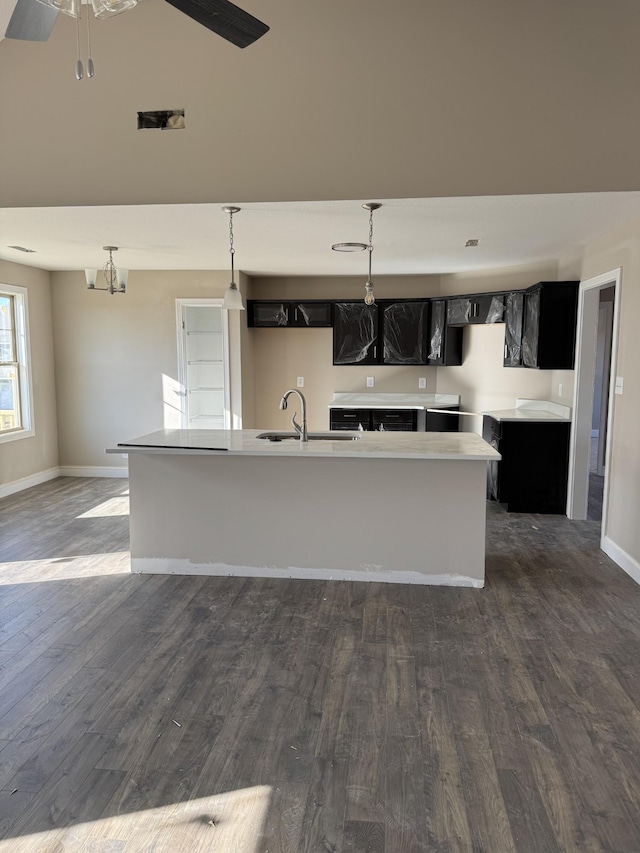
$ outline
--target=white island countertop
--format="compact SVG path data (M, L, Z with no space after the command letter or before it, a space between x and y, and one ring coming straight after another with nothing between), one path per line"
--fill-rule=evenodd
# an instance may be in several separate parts
M460 405L460 396L451 394L383 392L378 393L372 392L334 392L329 408L375 408L422 409L451 407Z
M501 459L500 454L474 432L353 432L336 431L336 440L311 440L304 444L295 439L272 441L256 438L262 432L287 435L283 430L175 430L165 429L119 443L116 447L107 449L106 453L219 454L227 456L243 456L317 458L356 458L488 461ZM337 439L346 435L357 436L356 440ZM321 435L332 436L329 431Z

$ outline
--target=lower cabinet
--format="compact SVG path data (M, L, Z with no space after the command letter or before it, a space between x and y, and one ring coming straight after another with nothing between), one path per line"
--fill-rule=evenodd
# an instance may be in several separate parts
M359 430L406 431L435 431L439 432L458 431L460 418L456 415L444 414L445 411L452 412L457 412L460 407L450 407L442 410L442 414L413 409L352 409L334 408L330 409L330 430Z
M570 424L563 422L498 421L486 415L483 421L483 438L502 455L502 460L488 463L487 494L488 499L505 504L508 512L519 512L561 514L566 514Z

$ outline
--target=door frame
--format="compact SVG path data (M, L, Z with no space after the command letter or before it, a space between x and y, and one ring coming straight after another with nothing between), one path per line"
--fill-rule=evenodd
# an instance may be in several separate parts
M218 306L222 309L221 314L223 339L224 377L224 417L225 429L230 429L232 421L231 402L229 334L228 311L224 309L224 298L176 298L176 323L178 358L178 379L182 401L181 414L182 429L188 428L187 398L186 385L186 337L183 332L184 328L183 308L196 306L211 307Z
M582 281L579 288L577 323L573 405L573 415L571 427L567 506L567 515L570 519L583 520L587 517L589 470L589 451L591 431L600 291L606 287L615 286L611 353L610 360L610 377L616 376L619 320L622 280L622 269L618 267L608 272ZM607 424L603 505L600 543L602 548L607 534L611 444L613 431L614 407L613 384L610 380L607 404Z

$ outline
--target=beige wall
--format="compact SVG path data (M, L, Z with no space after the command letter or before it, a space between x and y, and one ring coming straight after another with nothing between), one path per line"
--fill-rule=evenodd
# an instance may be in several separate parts
M638 319L640 315L640 219L587 244L581 257L572 256L560 264L561 275L574 276L584 280L621 267L622 275L617 362L612 371L613 376L622 376L624 380L624 394L614 396L614 414L611 440L610 483L607 536L636 563L640 563L640 436L640 336L638 332Z
M28 304L35 435L31 437L0 443L0 485L11 483L56 467L58 463L58 443L56 413L56 392L54 379L50 276L48 272L34 268L0 261L0 282L26 287L28 292Z
M204 271L131 271L126 296L87 291L82 272L57 272L52 274L53 315L55 328L55 359L58 396L60 463L61 467L84 466L123 466L127 463L119 456L105 455L105 449L123 440L176 424L166 414L174 410L172 389L178 381L177 367L176 298L221 298L228 283L229 273ZM230 312L229 330L231 357L231 406L233 416L241 417L240 375L243 371L240 341L244 319L238 312ZM251 363L246 363L243 369L251 392ZM254 401L248 400L249 413Z
M246 0L242 6L270 23L271 31L253 46L240 51L163 2L141 3L132 11L91 28L96 77L78 83L74 78L75 30L73 19L59 17L50 40L41 44L7 40L0 43L0 100L6 120L0 122L0 205L13 206L225 202L423 197L640 189L640 125L635 107L640 73L640 4L631 0L455 0L324 0L318 2ZM137 131L137 110L186 109L185 131Z

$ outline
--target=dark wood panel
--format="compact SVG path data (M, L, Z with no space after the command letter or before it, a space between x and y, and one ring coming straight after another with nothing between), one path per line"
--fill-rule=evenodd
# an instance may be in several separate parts
M598 550L598 525L560 517L507 513L497 504L488 505L487 586L482 590L311 581L130 575L126 516L100 515L96 507L122 506L124 481L60 479L0 501L0 837L13 853L61 849L233 851L424 853L527 853L550 852L603 853L640 851L640 589Z

